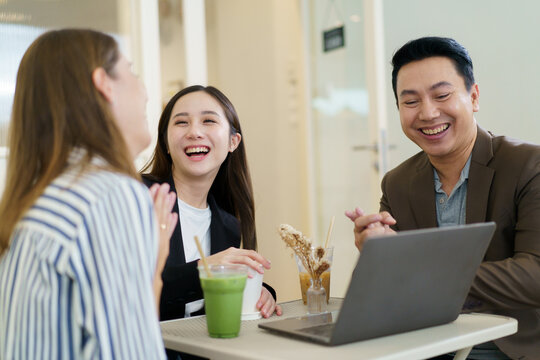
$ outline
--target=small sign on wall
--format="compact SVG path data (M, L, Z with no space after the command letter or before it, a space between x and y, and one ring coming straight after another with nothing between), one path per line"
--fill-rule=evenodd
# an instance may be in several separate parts
M324 52L328 52L345 46L344 33L344 26L340 26L324 31L323 32L323 46Z

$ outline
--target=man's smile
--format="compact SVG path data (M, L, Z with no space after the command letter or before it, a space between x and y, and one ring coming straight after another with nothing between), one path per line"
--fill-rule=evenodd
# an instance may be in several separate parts
M446 123L445 124L441 124L435 127L425 128L420 128L419 131L423 133L425 135L431 136L438 135L446 131L450 126L450 124Z

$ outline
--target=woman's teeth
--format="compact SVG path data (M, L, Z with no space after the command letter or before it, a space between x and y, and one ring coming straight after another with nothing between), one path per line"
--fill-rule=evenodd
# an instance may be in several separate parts
M189 148L185 151L187 155L200 154L205 154L209 152L209 149L205 147L192 147L194 148Z

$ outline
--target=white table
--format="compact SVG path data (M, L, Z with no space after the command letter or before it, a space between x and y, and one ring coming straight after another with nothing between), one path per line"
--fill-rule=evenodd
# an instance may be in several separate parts
M242 322L239 337L231 339L212 338L208 336L205 316L161 322L161 329L166 348L213 359L327 359L335 360L342 359L373 359L386 360L423 359L456 351L455 359L465 359L473 346L485 342L512 334L517 331L517 320L507 317L474 313L476 314L462 314L452 323L380 338L331 347L288 338L272 334L257 327L258 323L277 320L279 317ZM284 317L304 315L307 309L300 300L280 304L284 312ZM339 309L342 299L332 298L329 305L329 311Z

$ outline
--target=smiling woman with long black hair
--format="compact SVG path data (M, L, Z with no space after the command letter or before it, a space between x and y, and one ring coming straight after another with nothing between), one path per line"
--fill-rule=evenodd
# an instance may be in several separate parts
M226 96L217 88L195 85L182 90L173 96L164 109L158 125L158 140L152 159L143 171L143 179L148 186L157 183L168 183L179 197L174 211L178 209L179 221L171 238L170 253L162 277L164 282L160 308L161 320L180 318L201 313L203 309L203 296L197 272L200 257L193 239L195 235L202 240L202 247L209 263L214 264L238 263L247 265L260 272L270 268L270 262L256 252L257 245L253 193L241 128L235 108ZM274 290L265 283L257 306L265 318L275 313L281 316L281 307L276 305Z

